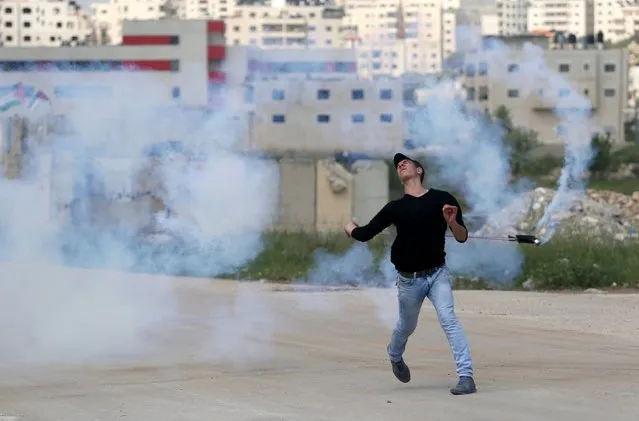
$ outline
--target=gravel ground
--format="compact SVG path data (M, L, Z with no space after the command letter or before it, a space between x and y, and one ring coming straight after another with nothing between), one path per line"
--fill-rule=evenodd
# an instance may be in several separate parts
M546 294L517 292L457 291L457 310L471 341L479 392L471 396L452 397L447 390L455 383L454 367L448 346L429 303L425 304L417 331L411 339L405 356L414 376L409 385L396 382L386 359L385 347L395 319L395 290L350 290L310 293L275 291L273 286L76 270L23 268L1 266L0 317L0 414L26 421L151 420L281 421L368 420L436 420L598 421L602 419L636 421L639 408L637 354L639 343L639 296L630 294Z

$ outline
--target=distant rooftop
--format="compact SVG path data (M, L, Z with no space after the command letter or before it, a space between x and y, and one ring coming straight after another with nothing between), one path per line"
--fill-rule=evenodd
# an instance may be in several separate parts
M286 0L286 6L335 6L335 0ZM273 6L273 0L237 0L237 5L240 6Z

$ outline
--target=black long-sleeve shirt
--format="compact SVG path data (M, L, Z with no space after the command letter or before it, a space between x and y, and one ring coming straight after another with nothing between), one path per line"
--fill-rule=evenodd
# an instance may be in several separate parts
M380 210L367 225L361 226L354 229L351 234L354 239L363 242L369 241L378 234L391 225L395 225L397 234L391 248L391 261L397 270L403 272L416 272L440 266L445 263L445 236L448 226L443 215L443 208L445 204L456 206L458 210L456 221L465 228L460 205L453 195L443 190L429 189L424 195L417 197L406 194L401 198L391 201Z

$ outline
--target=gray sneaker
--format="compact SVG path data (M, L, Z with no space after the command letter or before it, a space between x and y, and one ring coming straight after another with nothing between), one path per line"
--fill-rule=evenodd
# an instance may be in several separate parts
M476 392L476 386L473 378L466 376L461 376L456 386L450 389L451 394L456 395L462 395L471 394Z

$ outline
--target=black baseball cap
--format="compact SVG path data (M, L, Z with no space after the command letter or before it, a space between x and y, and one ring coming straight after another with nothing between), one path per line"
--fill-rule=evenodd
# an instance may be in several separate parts
M394 164L396 169L401 161L406 160L412 161L417 167L422 169L422 173L420 177L421 182L423 182L425 174L425 169L422 164L418 161L411 158L401 153L396 153L394 157Z

